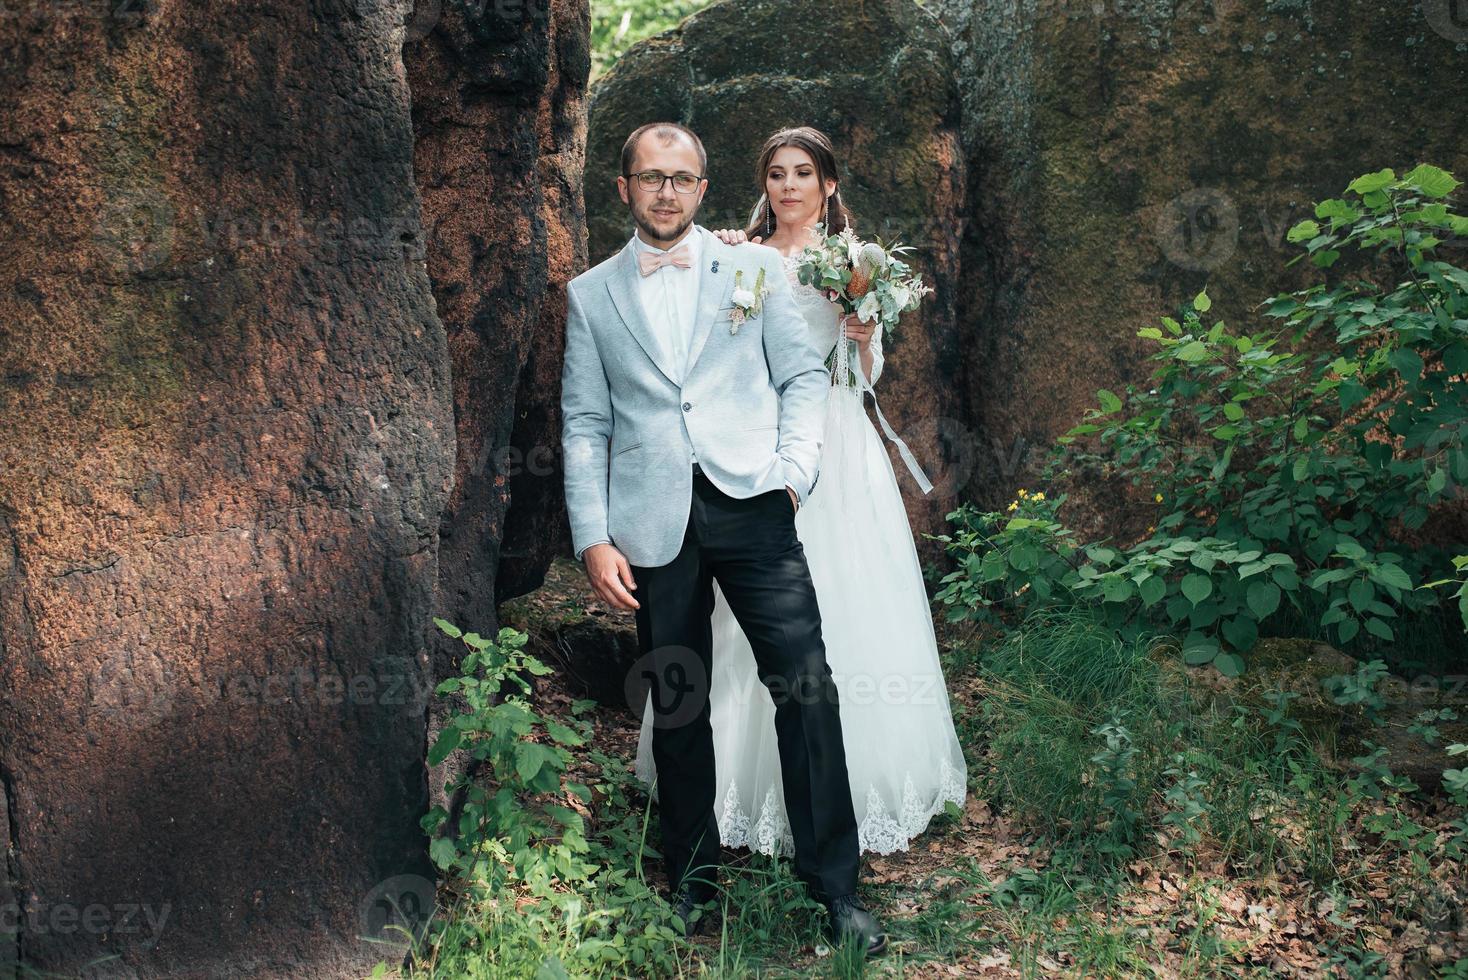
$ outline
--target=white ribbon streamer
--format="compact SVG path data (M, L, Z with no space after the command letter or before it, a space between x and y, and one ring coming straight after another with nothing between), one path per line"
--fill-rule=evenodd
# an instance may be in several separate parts
M848 341L846 334L846 321L844 315L840 322L840 337L837 344L837 351L833 373L840 387L850 388L849 379L853 373L857 378L859 391L871 395L880 426L887 437L897 448L900 456L912 476L925 495L931 491L933 486L918 463L907 445L886 420L881 410L874 391L858 361L858 370L851 371L848 344L854 345L855 341ZM879 321L874 329L883 329Z

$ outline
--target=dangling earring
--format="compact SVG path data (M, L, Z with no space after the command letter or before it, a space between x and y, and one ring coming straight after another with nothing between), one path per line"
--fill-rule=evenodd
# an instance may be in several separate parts
M767 197L766 222L766 238L770 237L772 230L772 206Z
M825 230L826 234L828 235L832 234L831 221L831 199L834 195L834 193L827 197L826 211Z

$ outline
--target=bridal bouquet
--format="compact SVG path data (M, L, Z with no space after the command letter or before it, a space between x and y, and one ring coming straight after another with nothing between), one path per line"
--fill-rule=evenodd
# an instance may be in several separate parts
M821 244L807 247L801 254L796 273L800 282L821 289L829 300L839 306L844 314L854 314L864 323L875 320L886 336L894 331L902 313L917 309L922 299L934 291L897 256L911 252L911 248L896 243L889 245L861 240L848 228L835 235L826 236L824 224L817 224L816 232ZM827 368L833 367L837 359L835 349L827 359Z
M854 313L864 323L876 320L887 336L895 329L901 313L915 310L923 298L934 291L898 256L912 251L908 246L861 241L849 228L829 237L824 235L825 226L817 224L816 231L822 240L819 245L806 247L800 258L797 273L800 282L823 290L829 300L840 305L844 313Z

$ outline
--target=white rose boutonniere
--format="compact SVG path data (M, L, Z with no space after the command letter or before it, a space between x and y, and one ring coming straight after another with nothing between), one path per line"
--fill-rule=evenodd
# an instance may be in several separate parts
M761 312L763 299L768 295L769 291L764 285L765 271L762 267L758 272L753 289L746 288L743 283L743 270L737 270L735 276L735 285L731 295L732 308L729 315L731 334L737 334L740 326L748 317L757 316Z

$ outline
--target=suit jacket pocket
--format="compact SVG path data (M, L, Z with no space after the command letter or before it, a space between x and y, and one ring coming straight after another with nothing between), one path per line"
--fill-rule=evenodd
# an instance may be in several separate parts
M640 440L638 442L622 447L613 453L614 457L638 448L643 444Z

